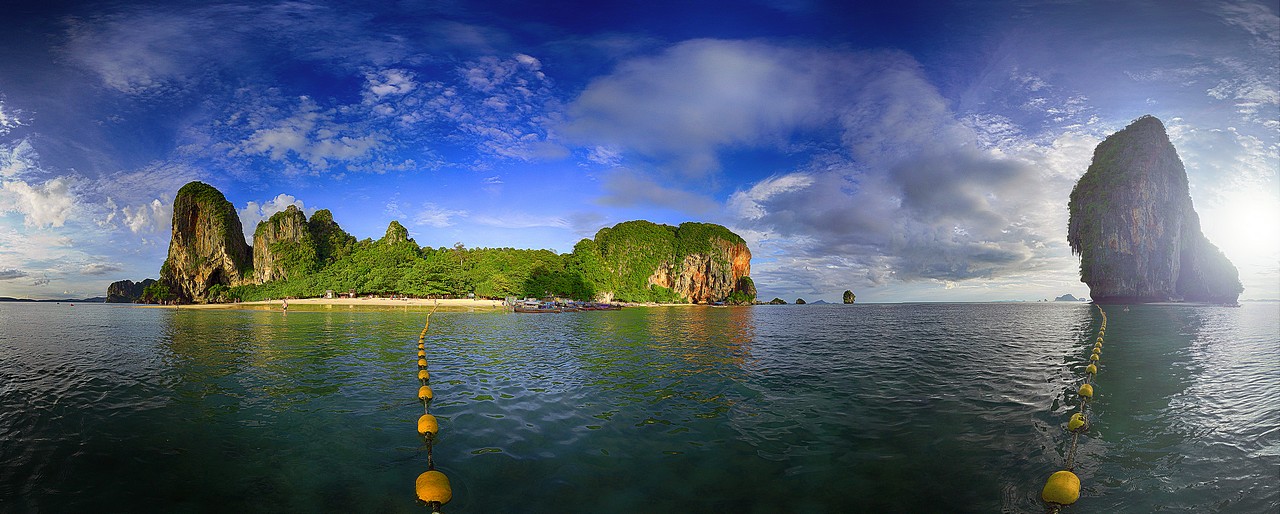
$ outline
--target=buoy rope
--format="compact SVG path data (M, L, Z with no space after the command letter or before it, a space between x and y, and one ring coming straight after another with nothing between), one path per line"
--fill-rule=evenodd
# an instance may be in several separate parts
M1095 304L1102 318L1098 331L1098 335L1089 358L1089 363L1085 371L1085 379L1077 392L1080 399L1078 411L1072 415L1067 427L1072 434L1071 444L1066 457L1065 470L1052 473L1042 491L1042 498L1048 505L1047 513L1057 514L1062 508L1075 502L1079 496L1080 484L1078 476L1074 474L1080 434L1089 428L1087 413L1087 407L1094 394L1093 380L1101 362L1101 351L1107 326L1107 316L1101 306Z
M429 406L435 395L429 385L430 374L427 369L427 362L425 358L425 338L429 327L431 315L438 309L438 302L427 315L417 346L418 379L420 384L418 396L424 407L424 414L419 418L417 431L426 443L428 470L418 476L415 485L417 501L431 508L433 513L438 513L443 505L449 502L452 496L451 488L447 477L435 469L433 454L433 447L439 431L438 421L430 412Z

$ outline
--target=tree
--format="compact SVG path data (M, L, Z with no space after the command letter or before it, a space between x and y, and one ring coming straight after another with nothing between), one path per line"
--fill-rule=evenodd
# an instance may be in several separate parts
M463 259L465 255L466 247L462 242L456 242L453 247L453 251L455 252L459 259L459 265L461 266L463 263Z
M851 304L855 303L856 299L856 295L850 290L846 290L843 295L843 304Z

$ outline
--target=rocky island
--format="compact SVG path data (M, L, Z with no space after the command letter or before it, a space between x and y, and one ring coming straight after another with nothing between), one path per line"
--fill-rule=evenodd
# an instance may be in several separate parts
M157 281L149 278L136 283L131 280L123 280L114 282L108 286L105 303L139 303L145 289Z
M1080 278L1090 289L1090 295L1096 303L1111 303L1184 301L1234 304L1243 290L1237 270L1221 251L1204 236L1190 196L1186 171L1160 120L1152 116L1143 116L1101 142L1095 150L1091 164L1072 191L1069 203L1068 241L1073 251L1081 257Z
M546 250L468 249L460 242L451 248L420 248L397 221L390 222L383 239L358 241L336 224L329 210L318 210L309 218L295 206L276 213L255 227L252 246L247 245L237 211L219 190L201 182L191 182L180 189L175 197L171 244L158 281L144 288L142 302L205 303L287 297L317 297L327 294L398 294L416 296L538 297L553 296L586 300L634 302L752 304L757 293L750 276L751 253L742 238L720 225L689 222L675 227L643 221L630 221L599 230L594 238L578 241L572 253L560 254Z

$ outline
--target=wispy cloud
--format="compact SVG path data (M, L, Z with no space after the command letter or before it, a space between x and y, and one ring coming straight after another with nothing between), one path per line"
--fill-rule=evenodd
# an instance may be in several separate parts
M80 268L79 272L84 275L89 275L98 276L110 273L123 271L125 269L116 264L104 263L92 263L84 265Z
M454 218L463 217L468 215L467 211L463 210L449 210L432 203L425 203L413 215L412 220L412 224L420 226L429 226L439 228L449 227L454 225Z

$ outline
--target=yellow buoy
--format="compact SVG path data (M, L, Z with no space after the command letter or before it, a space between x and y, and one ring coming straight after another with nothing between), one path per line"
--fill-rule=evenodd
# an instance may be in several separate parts
M1094 392L1091 384L1084 384L1079 388L1078 393L1081 397L1090 398L1092 397Z
M1100 355L1101 351L1101 348L1099 348L1095 347L1092 352L1092 354L1096 355Z
M427 361L423 358L419 358L417 362L418 366L421 368L425 368L427 365Z
M1098 361L1100 358L1099 354L1095 353L1091 355L1090 360L1093 361Z
M424 343L420 342L418 345L418 349L421 350L422 350L425 348Z
M433 398L433 390L428 386L424 385L419 388L418 395L419 400L429 400Z
M418 419L417 426L417 430L420 435L424 437L434 437L438 432L439 428L437 419L433 415L425 414Z
M1091 364L1085 369L1086 373L1092 374L1096 374L1097 372L1097 368L1095 364Z
M417 353L418 357L420 358L424 358L425 356L426 355L424 350L419 350Z
M429 380L429 376L430 376L428 371L424 369L423 369L418 372L418 379L421 381L425 381Z
M1069 421L1068 425L1068 429L1072 431L1076 431L1085 425L1085 419L1083 413L1077 412L1072 415Z
M1049 478L1042 492L1042 498L1045 502L1063 505L1069 505L1075 502L1079 497L1080 482L1078 477L1073 472L1063 470L1053 473ZM421 476L419 480L421 484Z
M423 502L428 503L437 503L441 505L447 504L452 498L451 486L447 477L439 471L431 470L420 475L416 480L416 490L418 499Z

